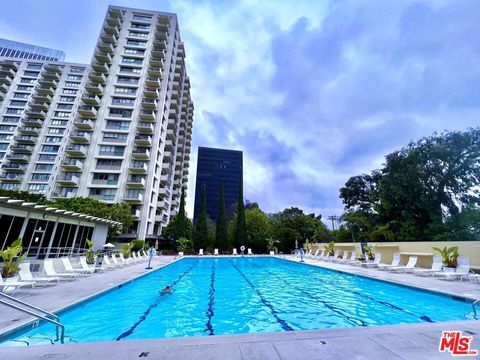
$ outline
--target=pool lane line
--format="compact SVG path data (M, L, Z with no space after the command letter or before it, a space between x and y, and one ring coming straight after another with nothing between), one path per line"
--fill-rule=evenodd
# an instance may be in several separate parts
M313 300L317 301L321 303L330 310L336 314L341 316L344 319L354 325L361 326L369 326L366 322L361 319L345 314L344 310L336 306L331 304L326 301L311 294L307 291L287 281L282 277L278 275L255 264L250 264L263 271L265 271L272 276L276 277L282 281L288 286L296 289L305 296Z
M239 273L249 285L256 293L259 297L261 301L271 312L284 331L294 331L294 330L285 320L281 319L278 315L278 311L265 299L261 293L254 285L238 267L234 264L233 263L229 257L229 261L231 264Z
M119 336L117 337L116 341L118 341L131 335L138 326L139 325L144 321L145 321L151 310L158 306L162 299L162 295L159 295L155 301L149 305L149 306L146 311L142 314L137 322L128 330L123 333ZM182 278L192 270L194 266L198 264L198 259L193 265L181 274L180 273L179 277L169 286L173 288L173 286L177 284Z
M426 315L418 314L391 303L387 301L379 300L369 295L350 289L346 289L337 285L334 285L337 289L340 288L345 292L352 293L358 296L375 302L385 306L405 313L411 316L416 317L425 322L433 323L436 322ZM326 283L330 288L332 286L331 281ZM325 282L323 283L325 286Z
M214 330L212 324L212 319L215 313L214 310L215 298L214 300L215 294L215 262L213 262L212 267L210 282L209 299L208 308L206 312L207 318L208 319L204 333L207 332L209 336L214 335Z

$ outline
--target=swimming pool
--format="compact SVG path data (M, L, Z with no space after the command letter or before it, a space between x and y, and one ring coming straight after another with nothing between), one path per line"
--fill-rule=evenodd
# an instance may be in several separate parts
M326 269L270 257L238 257L234 258L185 258L168 266L62 312L61 319L66 327L65 343L175 337L306 330L347 327L473 319L471 303L441 295ZM41 324L32 330L13 334L2 343L6 345L31 345L52 343L55 336L55 328L49 324ZM173 293L161 296L158 291L168 285L173 286Z

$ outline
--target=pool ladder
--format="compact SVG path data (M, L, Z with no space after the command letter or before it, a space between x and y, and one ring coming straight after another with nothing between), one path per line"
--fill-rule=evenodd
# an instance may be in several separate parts
M56 326L56 341L60 340L60 344L64 344L65 327L60 321L59 316L49 312L30 304L15 298L4 293L0 292L0 296L1 296L11 301L0 299L0 303L28 314L33 316L37 318L51 323ZM41 313L45 314L45 316L37 313L33 311L26 308L25 307L29 307ZM24 307L15 304L11 302L16 302L22 304ZM46 316L52 317L52 319Z
M476 317L477 319L477 312L476 307L479 306L480 306L480 299L478 299L472 303L472 307L475 319Z

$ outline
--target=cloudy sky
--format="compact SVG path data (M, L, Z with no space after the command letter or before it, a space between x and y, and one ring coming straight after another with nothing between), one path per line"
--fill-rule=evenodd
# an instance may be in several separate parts
M216 0L128 1L118 0L112 4L177 13L187 56L187 70L191 80L195 110L192 159L189 185L188 208L192 215L197 145L244 150L245 197L258 202L265 211L274 212L290 206L297 206L324 216L342 213L343 207L338 197L338 190L349 177L380 167L386 154L409 142L437 131L461 129L480 125L480 5L478 1L451 0L411 1L378 0L374 1L267 0L220 1ZM0 0L0 37L61 49L67 53L67 62L89 62L109 2L101 0Z

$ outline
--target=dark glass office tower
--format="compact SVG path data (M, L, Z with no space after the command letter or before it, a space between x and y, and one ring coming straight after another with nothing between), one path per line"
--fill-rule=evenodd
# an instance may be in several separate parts
M242 151L229 150L203 147L199 147L198 153L195 194L194 218L198 217L200 210L200 200L202 183L206 185L206 196L207 214L214 221L217 216L220 187L223 181L224 187L225 208L227 216L235 207L238 197L240 182L242 181L243 157Z

